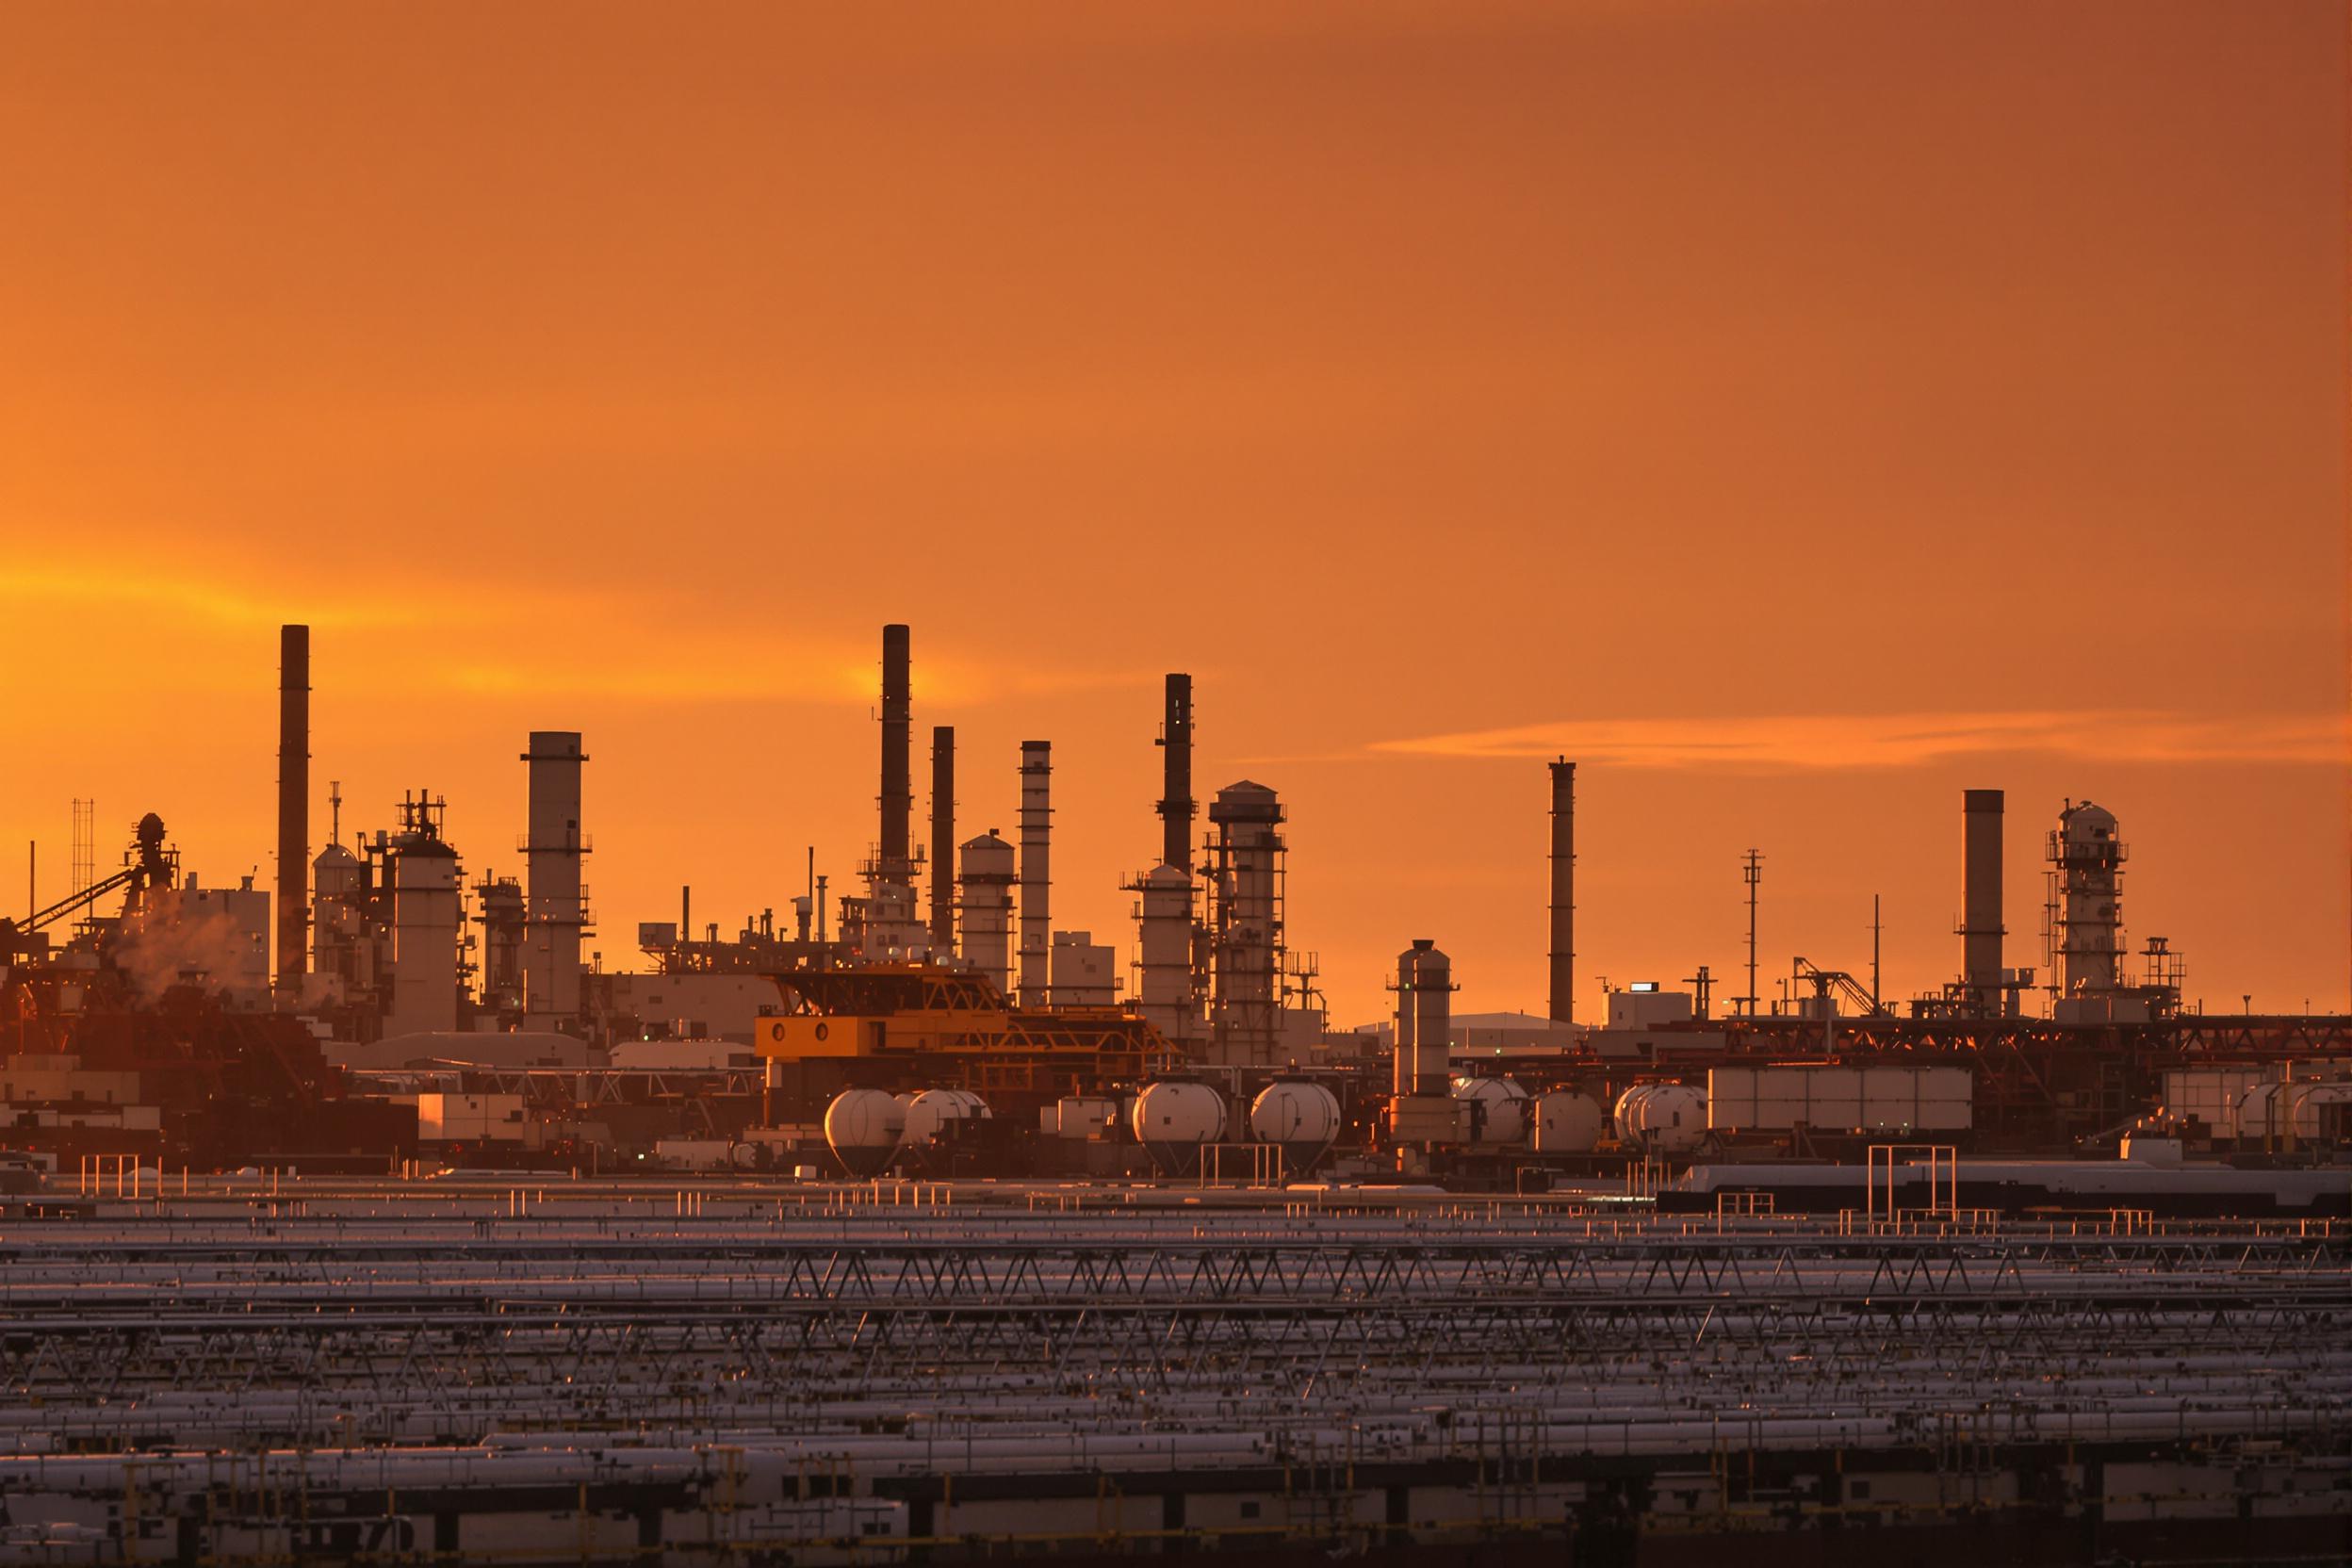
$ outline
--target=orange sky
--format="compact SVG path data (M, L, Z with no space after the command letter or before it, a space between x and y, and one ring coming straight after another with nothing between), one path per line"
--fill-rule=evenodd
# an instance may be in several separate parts
M526 729L587 731L593 893L608 964L692 882L709 919L790 900L807 844L842 879L872 838L878 624L914 623L919 757L934 722L960 727L964 830L1012 825L1018 741L1057 743L1056 923L1132 938L1119 879L1154 856L1159 673L1197 676L1202 792L1248 775L1291 804L1293 939L1319 953L1342 1021L1375 1017L1394 951L1425 935L1453 953L1464 1007L1544 1006L1544 767L1555 749L1581 758L1580 989L1741 963L1740 851L1765 849L1764 963L1868 968L1870 894L1885 894L1886 990L1907 995L1955 970L1961 789L2009 790L2012 961L2039 963L2039 837L2068 794L2115 808L2133 851L2126 934L2170 936L2209 1005L2346 1005L2344 15L2335 2L1464 5L1413 6L15 7L0 12L0 614L11 630L0 908L18 908L28 837L61 893L70 798L100 800L103 852L154 808L208 879L270 867L276 622L316 625L315 780L343 779L347 825L380 825L404 786L444 790L469 870L518 871Z

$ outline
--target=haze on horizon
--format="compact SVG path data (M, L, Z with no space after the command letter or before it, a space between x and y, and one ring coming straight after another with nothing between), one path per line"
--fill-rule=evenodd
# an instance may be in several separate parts
M13 632L0 910L21 904L25 841L61 895L71 798L98 799L100 865L152 808L208 882L270 870L277 623L314 625L314 829L339 778L346 832L388 824L403 789L443 792L468 873L519 872L526 731L583 730L596 951L627 968L638 921L675 919L680 883L723 928L799 892L807 845L842 889L874 834L878 627L913 624L918 758L937 722L959 730L959 837L1013 824L1018 742L1055 742L1055 924L1133 945L1125 879L1154 858L1159 675L1196 676L1200 796L1245 776L1276 787L1290 809L1289 938L1320 956L1337 1023L1380 1018L1396 951L1430 936L1453 956L1462 1008L1544 1007L1544 759L1579 760L1579 990L1743 964L1742 851L1762 849L1766 988L1793 956L1866 973L1872 895L1884 897L1886 993L1932 989L1957 969L1961 790L2007 790L2010 961L2039 965L2040 841L2066 798L2096 798L2122 819L2127 938L2169 937L2209 1008L2347 1007L2344 15L2332 4L1590 4L939 8L922 13L753 7L15 8L0 14L0 177L14 216L0 264L0 608Z

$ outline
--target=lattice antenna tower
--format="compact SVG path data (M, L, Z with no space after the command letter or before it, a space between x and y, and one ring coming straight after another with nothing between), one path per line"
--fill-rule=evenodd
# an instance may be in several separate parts
M72 803L71 860L71 891L77 892L93 885L95 878L94 799L76 798Z

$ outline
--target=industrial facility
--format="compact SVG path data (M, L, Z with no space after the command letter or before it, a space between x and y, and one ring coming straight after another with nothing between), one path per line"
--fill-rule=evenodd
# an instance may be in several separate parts
M441 795L420 783L347 834L340 783L328 781L324 836L314 839L309 629L282 629L276 888L208 886L181 864L160 816L142 816L111 874L80 844L69 896L3 923L8 1146L45 1159L112 1155L197 1170L273 1162L357 1175L420 1160L548 1171L696 1168L838 1170L825 1111L843 1091L961 1092L986 1109L968 1126L892 1151L892 1165L952 1175L1119 1177L1256 1159L1263 1180L1429 1181L1454 1191L1526 1191L1655 1159L1854 1159L1873 1140L1932 1136L1971 1157L2076 1159L2178 1142L2187 1158L2328 1165L2344 1146L2344 1018L2202 1013L2183 1002L2183 956L2159 936L2133 954L2123 938L2124 837L2116 812L2085 799L2052 803L2040 962L2017 964L2003 878L2004 792L1965 791L1958 847L1962 905L1953 978L1930 995L1882 998L1876 980L1795 958L1768 1000L1752 935L1745 991L1719 1002L1717 977L1608 988L1593 1020L1576 1017L1576 761L1553 760L1529 808L1546 812L1549 993L1540 1013L1458 1014L1444 938L1401 934L1389 1019L1337 1025L1286 917L1287 808L1277 789L1246 777L1197 792L1194 680L1168 675L1159 734L1156 857L1119 884L1132 897L1133 935L1064 928L1054 916L1054 743L1038 738L990 762L1019 782L1011 830L958 828L956 728L931 728L928 846L916 834L912 629L882 629L875 835L850 888L836 888L810 849L806 880L731 932L696 919L688 887L675 920L636 921L638 967L588 963L591 752L577 730L520 736L519 876L468 872ZM1256 1105L1308 1096L1335 1107L1322 1146L1254 1135ZM2239 1099L2299 1107L2249 1138ZM445 1114L451 1101L498 1109L486 1121ZM1742 867L1754 910L1759 857Z
M1928 995L1881 997L1877 979L1793 958L1769 1000L1753 933L1760 857L1741 866L1751 918L1744 991L1719 1004L1716 976L1611 988L1577 1016L1575 760L1527 778L1527 811L1546 814L1543 1011L1463 1014L1443 929L1401 929L1387 1019L1336 1024L1286 911L1288 806L1248 776L1199 788L1194 680L1166 676L1154 834L1137 807L1132 935L1056 923L1053 741L960 760L955 725L931 727L928 842L916 835L912 629L882 629L875 835L845 888L819 866L731 932L694 912L635 922L637 968L588 961L592 839L589 737L563 728L517 736L520 879L470 869L429 782L351 808L331 777L315 837L309 629L282 629L275 889L206 885L150 811L106 875L78 843L74 890L0 924L0 1560L917 1561L1039 1551L1086 1560L1178 1550L1389 1555L1381 1560L1703 1561L1728 1548L1818 1554L1820 1531L1870 1528L1938 1561L2073 1543L2141 1556L2327 1553L2352 1512L2352 1019L2197 1011L2169 942L2126 945L2120 815L2087 799L2048 803L2043 953L2017 964L2003 878L2004 791L1964 792L1953 977ZM978 766L1018 782L1011 833L957 822L956 784Z

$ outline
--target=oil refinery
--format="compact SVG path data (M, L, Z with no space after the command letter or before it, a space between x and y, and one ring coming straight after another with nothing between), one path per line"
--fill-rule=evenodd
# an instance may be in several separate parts
M1079 1561L1196 1549L1273 1563L1306 1552L1395 1562L1822 1560L1851 1530L1929 1561L2341 1558L2352 1511L2352 1018L2199 1011L2169 942L2124 940L2122 815L2089 799L2042 803L2048 880L2039 963L2012 951L2003 790L1967 790L1955 845L1963 910L1951 981L1909 999L1797 956L1769 1001L1751 926L1745 977L1608 988L1589 1022L1576 1009L1576 761L1529 771L1527 808L1548 825L1543 1011L1462 1014L1444 931L1401 930L1387 1019L1339 1025L1288 923L1285 800L1249 776L1197 791L1193 678L1168 674L1158 728L1157 858L1127 876L1132 935L1056 923L1053 741L980 762L1019 781L1010 834L956 819L957 729L931 728L928 840L917 837L911 629L882 629L876 834L847 889L817 866L731 933L694 913L634 923L639 968L590 961L592 852L590 738L565 729L519 736L522 879L470 873L431 780L353 808L312 780L310 629L281 629L276 886L206 884L150 811L106 875L82 842L69 896L0 923L1 1561L917 1562L1044 1552Z

